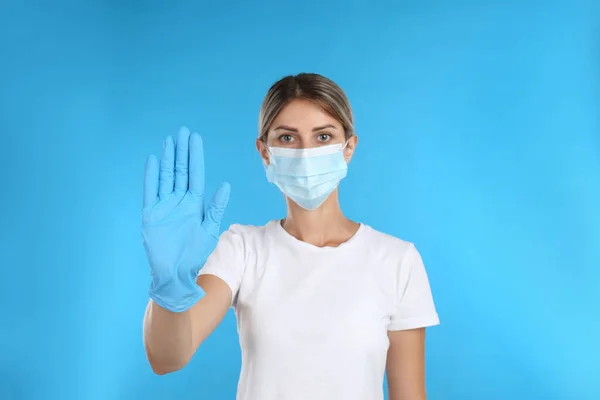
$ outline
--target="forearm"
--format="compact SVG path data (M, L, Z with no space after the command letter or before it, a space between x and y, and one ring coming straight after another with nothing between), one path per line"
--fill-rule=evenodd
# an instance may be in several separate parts
M407 377L404 379L396 377L396 378L388 376L388 392L389 400L427 400L427 396L424 382L419 379L411 379Z
M178 370L184 367L189 361L193 355L194 351L192 319L192 309L179 313L167 311L151 300L148 305L146 311L143 325L145 350L149 361L155 373L160 374L164 374Z
M390 391L388 392L389 400L427 400L427 396L424 390L422 391L418 391L410 393L403 393L399 391Z
M388 352L386 371L387 375L389 400L426 400L425 369L425 328L418 328L409 330L397 331L390 331L388 334L390 341L390 345Z

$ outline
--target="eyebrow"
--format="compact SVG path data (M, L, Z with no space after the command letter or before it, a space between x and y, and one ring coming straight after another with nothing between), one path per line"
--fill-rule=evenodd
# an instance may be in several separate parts
M290 127L285 125L281 125L273 129L276 130L284 130L294 132L298 132L298 129ZM337 129L334 125L328 124L326 125L325 125L313 128L312 131L314 132L330 128Z

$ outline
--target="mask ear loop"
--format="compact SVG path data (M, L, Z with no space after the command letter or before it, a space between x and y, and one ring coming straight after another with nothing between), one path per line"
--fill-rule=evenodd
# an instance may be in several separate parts
M346 155L344 154L344 150L345 150L349 142L349 139L347 139L345 143L340 150L340 153L341 151L343 157L345 158L343 159L346 159ZM345 161L348 162L348 160Z
M273 157L273 155L271 151L269 146L265 143L265 148L268 155L268 163L266 163L266 166L269 166L271 164Z

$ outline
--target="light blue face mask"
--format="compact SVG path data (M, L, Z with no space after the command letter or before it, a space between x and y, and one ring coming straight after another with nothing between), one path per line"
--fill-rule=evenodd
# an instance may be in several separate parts
M339 181L347 175L347 165L343 152L344 146L339 144L305 149L297 149L273 147L268 148L270 155L269 164L266 168L267 181L276 184L283 193L301 207L310 211L317 209L339 185Z

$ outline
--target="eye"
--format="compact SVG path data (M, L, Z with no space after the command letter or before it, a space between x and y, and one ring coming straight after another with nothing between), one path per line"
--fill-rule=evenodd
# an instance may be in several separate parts
M279 140L284 143L289 143L293 141L294 140L293 136L288 134L284 134L279 137Z
M327 133L320 133L317 138L319 142L326 142L330 140L331 140L331 134Z

